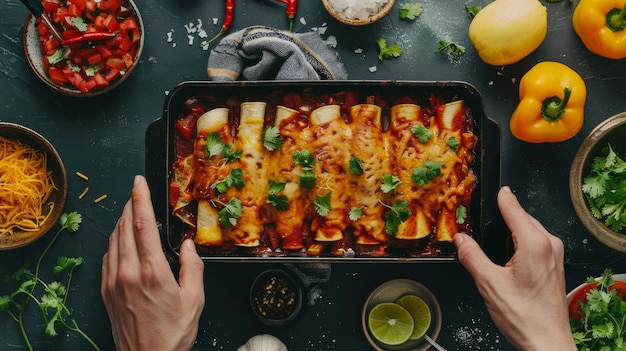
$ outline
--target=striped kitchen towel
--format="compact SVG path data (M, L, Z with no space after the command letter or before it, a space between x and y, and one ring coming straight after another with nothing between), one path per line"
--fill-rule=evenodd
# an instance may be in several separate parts
M295 33L262 26L253 26L241 30L224 37L210 53L207 71L210 78L215 81L258 80L334 80L347 79L347 72L337 52L326 44L321 38L319 34L314 32L300 33Z

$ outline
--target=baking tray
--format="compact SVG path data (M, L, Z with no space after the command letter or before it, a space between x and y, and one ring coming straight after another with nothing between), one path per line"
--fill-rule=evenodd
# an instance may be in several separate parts
M185 103L188 99L203 96L237 97L243 99L258 99L264 96L303 92L317 94L332 94L345 91L355 91L362 97L376 95L396 97L407 95L425 99L431 96L441 96L447 101L462 99L472 112L474 133L479 139L475 149L476 157L472 168L477 178L476 188L473 192L470 211L473 225L473 236L494 261L505 261L511 255L511 243L496 206L496 197L500 184L500 149L501 137L498 125L485 114L481 93L469 83L458 81L263 81L229 82L190 81L181 83L171 90L166 98L162 115L147 126L146 134L146 176L152 192L152 200L160 229L164 250L171 257L176 257L182 236L179 219L170 215L171 210L168 199L172 164L175 160L173 143L175 131L174 124L185 108ZM209 254L199 251L203 260L210 261L243 262L258 261L280 262L285 261L308 262L433 262L456 260L456 254L452 248L439 255L416 256L389 255L376 257L366 256L270 256L235 253L231 254Z

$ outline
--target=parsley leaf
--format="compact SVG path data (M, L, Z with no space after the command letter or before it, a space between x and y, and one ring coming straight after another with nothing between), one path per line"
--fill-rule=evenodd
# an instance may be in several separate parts
M239 168L236 168L231 170L225 179L216 182L211 185L211 189L215 189L221 193L227 192L228 188L233 186L239 189L243 188L245 185L245 181L243 178L243 170Z
M350 173L351 173L355 175L359 175L364 173L361 160L360 159L356 157L352 157L349 161L349 167Z
M209 158L213 156L221 154L223 150L224 143L221 137L218 132L212 132L207 136L206 143L206 148L209 155L208 156Z
M457 224L461 224L465 223L467 216L467 209L465 206L461 205L459 205L456 211L456 222Z
M54 65L62 61L63 59L63 49L59 48L61 49L57 49L52 55L46 57L50 66Z
M88 28L87 29L87 25L84 21L82 17L72 17L70 21L72 26L73 26L81 32L85 32Z
M306 171L302 173L301 173L299 177L300 181L300 186L301 186L307 189L313 189L316 185L316 177L314 173L310 171Z
M274 126L269 126L264 129L262 133L263 143L264 147L269 151L281 150L283 144L283 140L278 128Z
M455 152L458 152L458 150L460 143L458 139L455 137L453 136L449 138L447 142L448 146Z
M411 130L413 135L422 143L426 143L430 138L433 134L433 132L427 128L422 124L422 123L418 122L413 125L413 126Z
M234 150L232 146L229 144L223 144L222 151L222 153L227 163L230 163L240 158L242 154L242 150Z
M313 203L313 205L316 211L319 215L323 217L327 216L331 208L331 200L332 192L328 192L327 194L323 196L317 195L315 200Z
M92 65L91 65L85 70L85 74L90 77L94 76L94 75L100 71L100 65L96 64Z
M386 40L380 37L377 41L378 49L379 47L379 52L378 59L381 61L394 57L399 57L403 50L400 45L394 44L387 45Z
M458 58L462 56L465 52L465 47L458 44L454 42L446 41L439 41L438 43L438 47L436 51L436 52L450 56L453 58Z
M383 193L388 193L396 189L398 185L402 184L401 183L400 179L396 176L389 174L384 174L381 180L382 180L381 186L380 188Z
M234 226L237 224L237 220L241 217L242 213L242 205L241 201L235 198L231 198L218 213L218 219L221 224L228 226Z
M405 221L411 215L411 211L408 208L408 202L405 200L396 200L392 207L386 206L391 210L384 216L385 220L385 229L386 233L390 235L394 235L397 233L399 225Z
M442 163L435 162L431 161L427 161L424 167L413 168L411 177L413 181L417 184L421 186L425 185L431 180L437 177L441 174L441 169Z
M353 206L349 212L349 219L353 221L356 221L361 218L363 214L363 210L361 207L357 207L355 206L354 208Z
M307 150L305 148L304 150L300 150L293 153L293 158L296 165L301 165L303 170L309 170L307 171L313 170L313 164L315 160L314 156Z
M400 7L399 12L399 16L401 20L408 20L412 21L414 20L421 14L422 10L422 4L418 2L414 2L416 3L407 3Z
M283 181L277 182L273 180L268 180L268 198L266 202L272 205L279 210L283 211L288 209L289 205L287 196L277 194L284 190L287 183Z
M589 175L583 179L582 191L585 195L590 209L593 215L604 222L611 230L619 232L626 226L626 185L626 163L609 143L606 148L605 146L594 159Z

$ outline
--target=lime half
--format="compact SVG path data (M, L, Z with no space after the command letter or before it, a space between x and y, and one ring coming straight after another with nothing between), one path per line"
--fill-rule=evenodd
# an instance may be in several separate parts
M410 314L406 309L395 303L387 302L376 305L370 312L368 318L368 325L373 337L384 344L391 345L398 345L403 343L410 339L413 333L414 325L414 321Z
M413 295L405 295L396 300L395 303L407 310L411 316L414 322L414 329L410 339L419 339L426 333L430 326L431 322L431 313L428 306L420 297Z

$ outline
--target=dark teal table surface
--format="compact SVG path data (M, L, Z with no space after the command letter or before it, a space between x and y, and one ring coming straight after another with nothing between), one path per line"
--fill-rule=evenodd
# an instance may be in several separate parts
M302 32L325 26L324 40L335 36L338 50L353 80L458 80L470 82L481 91L487 115L499 123L502 134L501 184L512 186L523 206L571 249L571 263L566 267L567 289L572 289L588 276L598 276L606 266L617 272L626 272L625 256L604 246L587 233L572 208L567 182L571 161L583 137L602 120L626 110L626 60L608 60L587 52L571 26L572 2L548 3L549 31L545 42L527 58L507 67L493 67L481 62L466 35L470 20L463 5L485 5L487 1L450 1L422 0L424 11L414 23L398 20L398 7L406 1L398 1L390 15L378 23L364 27L349 27L332 19L317 0L301 0L293 31ZM82 256L86 262L76 270L69 302L81 327L105 350L114 349L109 322L99 293L101 259L107 248L107 239L129 195L134 174L144 174L144 135L147 125L161 114L167 92L182 81L207 79L206 66L209 53L198 46L201 39L192 33L193 45L189 45L187 29L201 21L209 34L219 31L224 1L136 0L145 24L145 46L140 62L132 75L114 91L94 98L72 98L55 93L38 80L25 59L22 37L27 11L18 0L4 0L0 4L0 120L18 123L39 131L54 144L64 161L69 177L69 196L65 211L77 211L84 216L79 232L61 237L47 257L51 260L59 256ZM206 304L194 350L234 350L255 334L269 332L281 338L291 350L370 350L359 323L362 305L369 292L382 282L395 278L415 279L434 291L444 312L440 343L449 350L510 350L514 349L494 326L469 275L458 263L406 264L333 264L326 267L327 281L312 283L306 287L307 302L299 322L282 330L264 327L254 320L247 305L248 288L253 278L264 269L282 264L243 264L207 263L205 270ZM527 144L512 137L507 123L518 101L519 79L537 62L547 60L563 62L581 74L589 90L583 131L569 141L553 144ZM233 30L259 24L287 29L284 7L252 0L238 0ZM33 308L26 325L37 350L88 350L88 345L73 332L50 339L43 334L43 321ZM7 273L27 259L35 260L48 242L49 235L32 246L0 254L0 272ZM0 313L0 350L24 349L17 325L5 314ZM377 37L404 46L401 58L378 62ZM438 40L454 41L468 48L464 56L455 61L435 53ZM87 182L74 175L78 171L90 176ZM104 193L108 197L97 205L93 200ZM89 194L80 201L78 195L88 186ZM5 282L1 282L0 295L8 293Z

